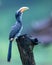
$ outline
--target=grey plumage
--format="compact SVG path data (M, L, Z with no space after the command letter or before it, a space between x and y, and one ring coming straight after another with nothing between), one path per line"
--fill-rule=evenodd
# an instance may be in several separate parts
M15 39L13 38L18 38L18 35L19 37L23 28L22 25L22 13L26 10L28 10L28 7L23 7L21 8L17 11L15 15L16 20L16 24L15 22L14 26L12 26L9 34L9 45L8 54L7 61L10 62L11 57L11 53L12 41Z
M16 14L16 20L17 20L15 24L13 24L15 25L11 27L11 30L9 34L9 45L8 54L7 61L10 62L11 56L12 44L13 39L16 37L16 39L19 35L19 34L22 30L22 25L20 17L21 13L19 12L17 13Z
M9 39L16 37L16 36L19 32L22 26L19 22L16 22L14 26L13 25L9 34Z

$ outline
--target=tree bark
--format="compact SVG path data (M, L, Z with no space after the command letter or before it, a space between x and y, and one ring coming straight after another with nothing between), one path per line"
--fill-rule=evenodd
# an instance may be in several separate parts
M19 36L17 40L16 38L17 45L19 50L20 56L22 63L22 65L36 65L33 54L33 50L34 46L38 44L38 40L36 39L31 39L27 36L29 35L24 34L24 35Z

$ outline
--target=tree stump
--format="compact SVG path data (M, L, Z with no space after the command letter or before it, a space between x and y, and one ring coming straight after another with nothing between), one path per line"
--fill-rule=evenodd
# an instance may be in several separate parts
M16 38L17 45L19 50L20 56L22 63L22 65L36 65L33 54L33 50L34 46L38 44L38 42L37 38L35 39L31 39L27 36L29 35L24 34L24 35L19 36L17 40Z

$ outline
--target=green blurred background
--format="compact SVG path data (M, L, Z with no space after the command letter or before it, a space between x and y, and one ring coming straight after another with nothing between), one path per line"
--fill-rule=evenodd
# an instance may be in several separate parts
M12 58L10 63L7 62L7 55L9 42L8 37L11 26L15 23L16 19L15 20L15 15L16 9L17 11L20 7L24 6L28 6L30 8L28 12L27 10L23 15L23 20L24 30L21 32L23 32L28 29L26 28L29 27L29 24L30 26L32 21L42 20L40 19L45 19L50 16L52 9L52 0L0 0L0 65L22 65L20 58L19 52L15 41L13 42L12 53ZM38 46L35 46L33 51L34 53L34 58L36 62L37 65L52 65L52 45L50 45L47 47L45 47L41 45L36 45Z

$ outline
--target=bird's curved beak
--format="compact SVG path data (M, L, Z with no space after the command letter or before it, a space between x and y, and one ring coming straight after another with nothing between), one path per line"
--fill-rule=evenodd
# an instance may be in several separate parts
M21 8L20 9L21 14L22 13L30 8L26 7L23 7Z

